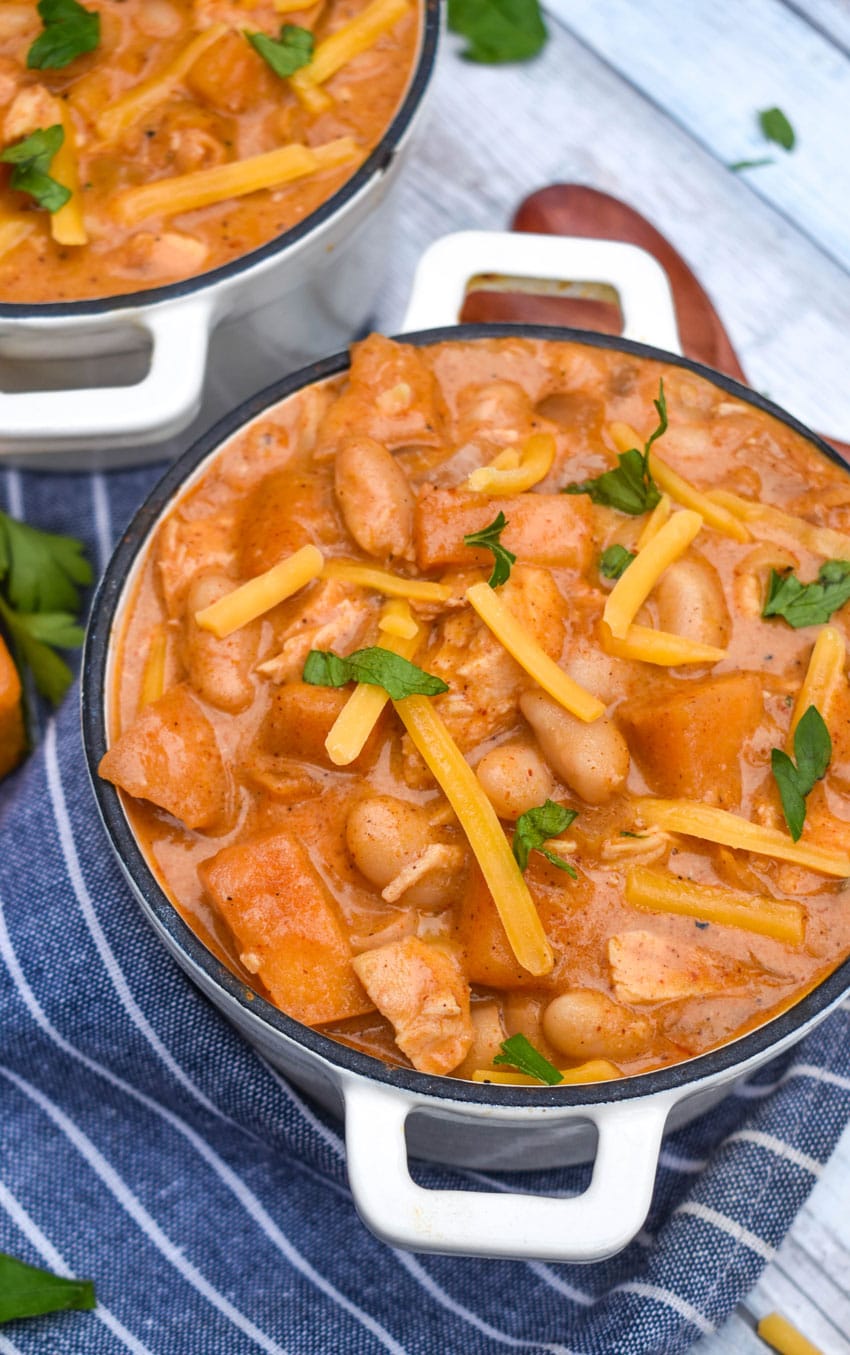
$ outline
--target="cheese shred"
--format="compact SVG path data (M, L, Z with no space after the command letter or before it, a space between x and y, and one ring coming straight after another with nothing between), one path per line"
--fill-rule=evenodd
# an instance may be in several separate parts
M697 642L683 636L631 623L624 638L615 638L604 621L600 621L599 633L601 646L605 653L620 658L637 660L661 666L673 667L690 664L713 665L726 657L725 650Z
M82 246L89 241L84 219L80 189L77 150L74 126L67 106L63 105L61 115L61 123L64 133L64 139L52 162L51 169L52 177L72 193L70 199L57 211L50 215L50 228L52 237L59 244L65 246Z
M207 607L195 613L195 620L198 626L222 639L257 618L295 593L322 573L324 562L321 552L314 545L307 545L262 574L239 586Z
M166 100L183 80L197 59L227 32L226 24L216 24L200 32L183 48L169 65L147 80L135 85L127 94L108 105L98 118L96 124L97 133L106 141L115 141L133 127L153 109Z
M534 434L525 440L519 454L518 465L508 464L513 460L512 449L502 453L489 465L478 468L468 476L467 486L471 491L495 495L511 495L527 491L544 479L550 470L554 461L556 446L554 437L549 434Z
M787 746L789 752L793 752L793 737L800 720L810 706L815 706L827 724L830 704L843 676L846 658L846 647L842 633L834 626L825 626L819 633L811 654L807 671L796 700L789 729Z
M625 898L630 906L650 912L661 912L689 916L708 922L735 927L766 936L785 944L800 945L804 941L805 915L802 906L793 902L781 902L769 897L747 895L726 888L694 882L666 872L656 871L643 866L633 866L626 873Z
M310 63L296 72L290 79L291 87L307 110L314 112L326 111L332 104L331 98L319 87L342 67L367 50L386 32L390 30L410 9L410 0L372 0L358 14L317 45Z
M827 559L850 559L850 537L831 528L818 526L769 504L757 503L725 490L708 491L708 498L726 508L746 524L752 536L760 540L773 541L778 533L783 534L810 551Z
M698 513L685 509L673 515L635 558L618 580L606 601L603 618L615 639L624 639L635 616L667 567L683 554L703 526L703 519Z
M600 718L605 712L604 704L568 676L547 654L489 585L482 582L473 585L466 590L465 596L483 622L522 668L555 700L582 721L590 723Z
M666 831L694 837L720 845L782 860L831 876L843 879L850 878L850 855L835 850L801 842L796 843L786 834L778 830L753 823L727 811L688 800L647 799L639 801L639 812L643 821Z
M388 692L374 684L358 683L334 722L325 741L325 748L332 763L337 766L351 765L362 751L389 699ZM421 633L406 603L391 602L385 605L382 621L387 619L388 613L392 616L401 616L401 608L406 612L406 618L412 628L412 634L384 633L378 641L378 646L409 660L413 659L421 641Z
M562 1081L553 1085L556 1087L604 1081L621 1078L624 1074L615 1065L606 1060L596 1059L566 1070L561 1069ZM542 1086L540 1080L519 1072L500 1068L498 1069L476 1069L472 1075L472 1081L479 1083L492 1083L498 1085Z
M414 744L454 810L489 888L512 950L519 964L536 977L548 974L553 968L554 958L532 897L494 809L430 699L424 696L415 695L392 702Z
M354 561L333 559L327 561L322 572L324 578L335 579L373 590L386 596L402 598L421 603L439 603L447 601L453 593L449 586L426 580L412 579Z

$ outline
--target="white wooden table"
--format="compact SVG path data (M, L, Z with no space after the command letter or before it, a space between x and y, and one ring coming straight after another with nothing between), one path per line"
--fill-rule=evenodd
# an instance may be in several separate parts
M416 259L427 243L450 230L504 228L522 197L551 182L579 182L603 189L631 203L660 229L692 265L719 308L751 383L820 431L850 442L850 0L549 0L550 41L540 58L524 65L478 67L458 60L459 42L449 39L441 61L431 113L401 190L396 245L375 323L389 333L399 328ZM758 1315L777 1308L828 1355L850 1355L850 1130L748 1303ZM767 1349L737 1315L719 1333L698 1343L697 1355L762 1355ZM799 134L792 155L763 142L756 111L776 104L784 110ZM775 164L736 175L726 167L730 162L773 154Z

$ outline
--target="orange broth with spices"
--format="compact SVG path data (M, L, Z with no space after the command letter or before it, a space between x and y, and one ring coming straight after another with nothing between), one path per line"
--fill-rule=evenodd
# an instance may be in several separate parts
M505 1038L520 1032L569 1079L611 1078L672 1064L726 1042L785 1009L827 975L850 951L850 893L840 870L850 842L850 689L844 660L821 704L833 747L828 770L808 796L801 847L822 847L834 864L825 870L661 826L658 804L718 808L790 843L771 766L771 748L786 748L792 716L822 625L799 628L761 614L770 567L811 581L826 557L850 559L850 477L785 425L689 371L600 347L514 338L447 341L419 349L375 336L354 347L351 372L285 398L227 441L167 513L153 536L123 619L112 699L112 742L100 772L120 787L128 819L160 884L197 935L247 984L294 1017L381 1059L463 1078L520 1077L493 1063ZM328 561L362 562L396 577L446 584L444 601L394 603L420 626L415 664L446 682L449 691L428 698L512 841L520 814L548 800L578 814L548 847L577 873L575 879L534 849L523 877L553 958L548 972L530 973L517 959L463 826L390 702L354 763L334 767L324 742L354 688L307 685L301 675L310 649L347 654L380 642L389 599L373 587L323 575L222 640L198 626L196 613L309 544ZM700 495L719 490L747 530L731 535L704 520L694 540L662 574L635 617L635 625L719 650L714 661L662 664L617 653L602 620L614 583L600 573L601 552L616 543L633 552L649 520L560 491L612 468L627 425L647 439L662 378L670 422L653 453ZM605 711L587 723L552 701L470 605L465 590L488 579L493 556L462 541L502 512L507 520L502 541L518 558L498 595L527 635ZM468 476L539 435L554 449L549 471L528 489L509 495L469 489ZM800 929L791 939L752 929L748 914L773 908ZM703 897L737 904L735 926L699 912ZM682 915L666 905L684 885L697 886L697 907ZM850 603L828 621L843 654ZM662 904L646 907L645 888L661 880ZM669 520L687 510L671 495Z

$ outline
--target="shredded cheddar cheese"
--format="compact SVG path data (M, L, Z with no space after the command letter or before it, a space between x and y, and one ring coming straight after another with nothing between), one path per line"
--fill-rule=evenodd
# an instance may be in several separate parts
M416 622L412 616L407 602L402 599L394 599L385 604L378 625L379 630L391 636L410 639L416 636L419 629Z
M79 246L87 243L88 237L83 214L79 178L75 133L73 124L67 105L62 104L61 123L64 133L64 139L52 162L51 176L71 192L71 198L59 209L50 216L51 235L58 244L68 246Z
M670 495L662 493L660 500L652 511L643 528L637 542L637 551L642 550L658 533L668 520L671 514L672 506Z
M625 659L634 659L660 666L674 667L687 664L714 664L726 657L725 650L697 642L676 634L657 630L632 623L623 638L615 638L603 619L599 627L601 646L605 653Z
M416 695L392 702L413 742L455 812L492 895L510 945L519 964L533 975L541 976L552 971L554 958L531 895L494 810L477 779L429 698Z
M698 513L685 509L673 515L641 551L617 581L606 601L603 618L615 639L624 639L635 616L667 567L685 552L702 527L703 519Z
M788 735L788 751L793 753L793 737L800 720L810 706L814 705L827 723L830 704L843 676L846 658L846 648L842 633L834 626L825 626L820 632L814 645L806 674L795 703Z
M307 545L264 573L241 585L195 614L196 623L203 629L210 631L219 638L224 638L288 598L322 573L324 562L321 552L314 545Z
M838 878L850 878L850 854L802 842L796 843L784 832L752 823L727 811L688 800L646 799L640 802L640 814L644 821L667 831L695 837L721 845L783 860Z
M384 689L372 684L358 683L330 730L325 741L325 748L332 763L337 766L347 766L359 756L390 698ZM378 640L378 646L409 660L413 659L421 641L420 629L411 615L407 603L401 603L400 608L406 613L406 620L412 628L412 634L386 633ZM382 619L387 619L387 613L405 619L399 608L399 604L391 602L386 605Z
M660 458L654 448L650 452L650 471L658 487L679 504L700 514L706 523L725 535L742 542L750 541L751 537L749 531L735 515L698 489ZM644 441L630 425L615 420L609 426L609 432L619 452L640 447Z
M352 137L346 136L316 147L293 143L284 147L213 167L159 180L121 192L116 198L115 213L122 222L131 225L160 214L171 216L229 199L242 196L357 161L362 153Z
M625 899L629 905L646 911L679 914L722 925L732 926L770 937L783 943L794 945L802 944L804 938L805 914L799 903L781 902L766 896L755 896L716 886L697 883L666 872L652 870L644 866L633 866L626 873Z
M465 595L480 618L522 668L546 691L567 710L588 724L604 715L604 704L568 676L545 652L492 588L486 583L477 583L467 589Z
M312 61L293 75L289 81L297 96L310 111L320 112L332 105L330 97L319 87L342 67L367 50L386 32L390 30L410 8L410 0L372 0L362 11L316 46Z
M157 700L163 695L164 689L165 669L167 649L167 633L164 625L158 625L151 635L150 647L143 672L139 700L139 710Z
M112 141L118 139L154 108L168 98L184 78L199 57L228 31L225 24L218 24L204 30L191 40L165 69L134 87L126 94L108 106L97 119L96 130L105 141Z
M549 434L535 434L526 439L519 453L518 463L514 466L509 463L516 455L515 449L508 449L508 456L503 452L488 466L478 468L469 475L466 486L471 490L492 495L510 495L527 491L544 479L551 468L554 461L556 447L554 437Z
M561 1069L562 1081L553 1085L556 1087L611 1080L622 1077L621 1070L607 1060L596 1059L566 1070ZM501 1068L497 1069L476 1069L471 1076L474 1082L504 1085L543 1086L540 1080L519 1072Z
M451 587L427 580L412 579L354 561L334 559L326 562L322 572L324 578L336 579L374 590L386 596L402 598L421 603L438 603L447 601L451 596Z
M724 490L711 490L707 495L711 500L727 509L747 524L752 536L762 540L773 540L777 531L785 534L807 549L826 558L850 559L850 537L831 528L818 526L769 504L756 503Z

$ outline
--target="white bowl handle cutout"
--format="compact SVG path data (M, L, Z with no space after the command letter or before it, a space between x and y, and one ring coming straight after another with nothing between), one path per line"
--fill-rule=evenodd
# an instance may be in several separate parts
M37 465L39 453L66 449L84 451L103 446L114 448L164 440L187 425L199 409L205 378L212 308L207 300L194 300L145 312L133 322L151 338L149 371L140 382L128 386L10 393L0 393L0 453L29 454ZM81 327L77 341L81 355L85 357L86 331Z
M619 1252L639 1231L649 1210L664 1127L676 1093L662 1093L649 1098L577 1107L569 1118L594 1122L599 1137L591 1184L582 1195L565 1198L541 1196L518 1191L492 1192L424 1189L411 1180L404 1129L408 1113L427 1104L410 1094L359 1079L345 1082L346 1138L349 1178L357 1210L370 1229L388 1243L413 1251L568 1262L595 1262ZM479 1132L486 1136L489 1126L483 1116ZM534 1126L517 1126L520 1133L531 1134Z
M630 243L518 232L466 231L448 235L431 244L418 265L403 328L406 332L457 324L470 279L482 274L577 283L609 284L617 291L624 324L623 337L679 354L681 350L672 294L666 272L651 254Z

